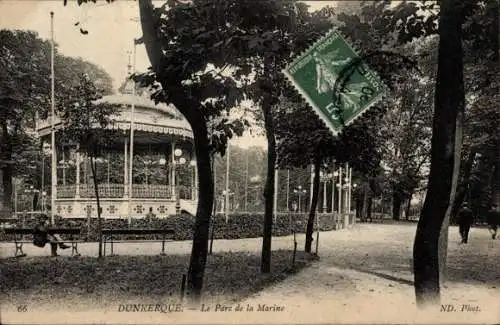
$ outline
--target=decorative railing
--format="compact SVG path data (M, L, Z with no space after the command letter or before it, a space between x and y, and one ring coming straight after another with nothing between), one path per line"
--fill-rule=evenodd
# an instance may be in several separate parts
M124 184L98 184L99 192L99 196L103 198L122 198L124 195ZM95 189L93 185L89 184L81 184L80 187L80 197L85 198L95 198Z
M177 196L179 199L188 200L192 200L193 194L193 190L191 187L183 186L177 186L176 190L177 192Z
M167 185L161 185L139 184L133 184L132 189L132 198L166 198L168 199L172 197L172 191L171 186Z
M76 185L58 185L57 188L57 198L74 198L76 194Z
M174 189L169 185L134 184L132 185L132 197L135 198L171 199L173 196ZM98 184L100 198L121 198L125 197L126 189L128 193L128 185L120 184ZM57 190L57 198L76 198L76 185L58 185ZM82 198L95 198L95 190L93 184L81 184L79 188L79 196ZM191 188L182 186L178 186L176 189L176 196L181 199L191 200L192 198Z

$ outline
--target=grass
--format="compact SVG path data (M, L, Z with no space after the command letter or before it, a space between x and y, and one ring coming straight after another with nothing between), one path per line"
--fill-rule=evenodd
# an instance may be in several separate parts
M72 258L66 257L38 257L17 259L13 258L4 259L0 266L0 282L2 286L0 294L0 303L7 301L11 304L28 304L32 303L67 304L66 309L76 302L80 311L82 305L94 305L100 308L114 308L117 304L129 301L154 302L169 300L179 301L182 275L187 273L189 262L189 255L168 255L166 256L113 256L100 259L89 257ZM260 274L260 254L241 252L233 252L221 253L208 256L205 274L204 297L216 302L236 302L244 299L275 283L283 280L288 276L311 264L315 257L303 252L297 252L295 267L291 268L292 251L286 250L273 251L271 274Z

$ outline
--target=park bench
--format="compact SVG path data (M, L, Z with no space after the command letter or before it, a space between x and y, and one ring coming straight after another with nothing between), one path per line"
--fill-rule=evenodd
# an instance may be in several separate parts
M167 240L167 236L174 235L175 231L171 229L165 228L167 229L103 229L102 232L104 247L104 255L106 255L106 244L110 242L110 247L111 255L113 255L113 244L116 243L145 242L162 242L162 249L160 255L165 255L165 244ZM152 235L161 235L161 239L137 239L139 240L121 239L117 240L112 237L118 235L133 235L137 236Z
M11 217L1 217L0 220L0 228L9 228L16 224L16 223L18 220L17 218Z
M32 235L35 229L29 228L6 228L3 230L6 234L10 234L14 235L14 241L16 250L15 253L15 257L22 257L26 256L22 249L23 244L32 243L34 241L25 239L25 235ZM64 242L71 242L71 247L72 249L71 256L81 256L78 252L78 243L84 241L77 240L72 236L81 234L81 229L71 228L51 228L47 230L47 234L71 235L69 239L65 239Z

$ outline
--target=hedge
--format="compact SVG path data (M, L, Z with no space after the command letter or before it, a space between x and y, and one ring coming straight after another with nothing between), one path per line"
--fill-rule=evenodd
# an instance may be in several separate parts
M229 239L252 238L261 237L263 230L263 213L234 213L229 215L227 224L223 214L218 214L212 219L211 232L213 226L213 235L215 239ZM188 214L181 214L179 215L173 215L166 218L150 218L146 217L142 218L132 218L130 228L160 229L165 228L169 228L174 230L174 240L188 240L192 239L195 217ZM290 235L294 232L299 233L305 233L307 224L308 214L278 214L276 221L273 225L273 236L285 236ZM55 227L66 228L80 228L84 239L91 241L98 241L97 228L97 218L92 218L88 228L88 219L57 218L55 222ZM122 218L120 219L102 219L102 227L109 229L129 229L128 218ZM334 229L334 222L331 214L317 214L321 231L328 231ZM129 235L120 235L113 238L116 239L160 239L161 235L145 235L141 236ZM18 227L34 227L36 220L26 220L23 226L20 221Z

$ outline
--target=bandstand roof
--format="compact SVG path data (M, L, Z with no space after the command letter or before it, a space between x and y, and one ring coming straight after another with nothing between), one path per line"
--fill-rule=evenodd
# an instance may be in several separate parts
M192 131L188 123L185 119L177 110L174 106L162 103L156 104L150 99L148 94L140 95L133 95L129 93L120 93L106 96L96 101L97 105L102 104L117 105L118 109L117 113L110 118L114 121L106 128L118 130L130 130L132 116L131 111L132 104L135 106L133 118L134 124L134 131L138 131L138 136L142 134L142 137L145 142L149 138L154 142L164 137L173 138L179 137L193 139ZM51 119L39 121L37 124L37 130L40 136L45 136L50 134L51 126ZM56 130L62 127L60 119L56 118Z

